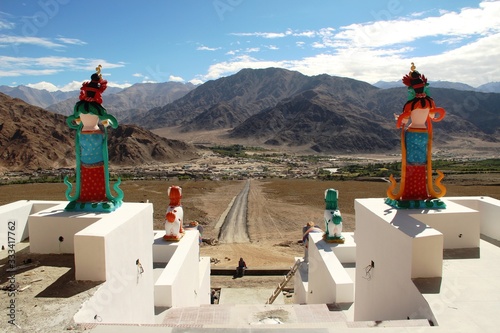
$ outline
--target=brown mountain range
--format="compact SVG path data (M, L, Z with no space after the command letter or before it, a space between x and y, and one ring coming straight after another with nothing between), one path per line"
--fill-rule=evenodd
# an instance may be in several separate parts
M399 113L406 100L406 88L379 89L365 82L326 75L310 76L282 69L270 68L266 69L245 69L234 75L207 82L187 92L181 89L173 102L163 102L152 97L151 91L164 91L160 85L137 85L126 94L106 95L104 103L109 112L118 118L120 125L116 130L109 129L109 156L112 163L119 165L138 165L191 159L197 155L195 147L181 141L169 140L143 128L154 129L155 133L178 133L180 138L189 142L202 140L209 143L201 134L212 133L209 137L217 137L216 143L241 143L278 149L315 153L319 152L328 154L391 152L399 151L399 132L394 125L394 113ZM26 170L66 167L74 166L74 134L65 123L65 116L46 111L0 93L0 170ZM469 149L480 151L484 145L491 151L500 151L500 94L430 88L437 105L446 109L447 113L443 121L435 124L434 139L440 146L460 148L467 144ZM168 104L145 111L147 102ZM145 102L140 111L125 109L131 105L140 105Z
M394 114L400 113L406 100L406 87L387 89L381 89L357 80L326 75L306 76L297 72L275 68L262 69L245 69L233 75L204 83L177 100L162 107L154 108L145 113L123 120L150 129L175 128L194 137L201 131L218 131L221 141L242 140L253 144L279 148L302 147L309 151L330 153L339 152L386 152L399 148L399 130L395 129ZM464 140L468 138L487 143L499 143L500 125L500 94L432 88L431 94L438 106L445 108L447 115L442 122L435 124L435 140L443 144L453 144L457 139Z
M109 113L113 114L120 121L126 117L133 117L138 114L145 112L153 108L168 104L183 96L196 87L196 86L190 83L168 82L162 83L139 83L115 93L105 95L104 101L104 105ZM79 91L74 93L72 98L47 106L47 110L66 115L72 114L74 105L78 100ZM105 93L110 89L108 88Z
M14 171L74 167L75 163L75 151L74 144L75 132L67 126L65 116L47 111L41 108L30 105L21 100L0 93L0 171ZM185 142L163 138L135 125L119 125L118 129L108 129L110 132L108 146L110 162L117 165L140 165L153 163L157 164L191 159L197 156L197 149Z

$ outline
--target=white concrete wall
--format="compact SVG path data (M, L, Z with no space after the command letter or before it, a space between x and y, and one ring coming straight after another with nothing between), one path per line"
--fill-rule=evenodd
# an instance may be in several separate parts
M170 259L164 270L156 281L154 290L155 300L155 306L168 307L177 307L198 306L206 301L205 296L206 290L210 286L200 289L200 273L199 244L199 232L196 230L186 230L182 239L178 242L176 251ZM207 281L207 278L203 278L202 281ZM156 247L162 245L155 243ZM169 242L165 242L167 247Z
M439 232L433 229L429 229L425 234L417 236L413 240L412 245L411 272L411 278L423 278L442 277L443 252L443 243L444 245L443 235Z
M309 242L308 279L307 304L337 303L345 303L354 301L354 283L336 256L332 249L339 246L338 244L326 243L322 238L322 233L309 233Z
M94 223L99 221L100 217L95 214L86 214L64 211L68 202L61 202L44 210L40 209L29 216L28 220L30 240L30 252L46 254L74 253L74 235Z
M294 276L294 303L299 304L307 304L308 279L308 267L306 263L302 262ZM295 257L295 261L304 259L301 257Z
M153 228L153 206L149 203L125 203L114 212L98 214L100 218L97 222L79 232L75 236L75 255L76 279L97 281L105 279L104 283L96 292L91 299L84 303L73 319L78 323L125 323L148 324L154 323L154 284L152 260ZM138 259L142 266L143 273L135 263Z
M163 235L165 235L165 230L154 230L153 257L153 263L168 263L175 252L180 242L167 242L163 239Z
M330 248L334 253L337 258L342 264L351 263L356 263L356 247L354 233L352 232L343 232L342 235L344 238L344 244L328 243Z
M442 235L410 216L411 210L395 210L384 203L384 199L355 199L356 229L355 233L357 249L354 320L358 321L373 320L394 320L410 318L419 319L427 319L426 302L411 280L413 275L418 275L428 272L427 263L432 266L442 263L442 249L435 244L442 242ZM418 264L424 264L421 268L413 267ZM424 246L431 244L430 249ZM438 269L434 268L430 272L434 272ZM443 273L439 272L438 278Z
M303 262L294 277L294 303L301 304L344 303L349 303L354 301L354 283L342 265L344 263L354 263L356 260L356 245L354 241L354 234L351 232L342 233L345 239L344 244L332 243L324 242L322 233L310 233L309 236L308 262Z
M446 204L446 209L440 210L409 210L410 216L437 230L443 234L444 242L444 249L479 248L480 234L480 227L481 221L479 211L459 204L446 198L442 199Z
M29 234L28 229L28 218L30 214L58 205L61 202L55 201L22 200L0 206L0 249L2 245L6 248L9 243L8 240L8 231L9 221L15 222L15 229L11 231L10 236L15 238L15 243L19 243L27 238Z
M200 257L199 266L199 283L198 287L199 291L199 305L207 304L211 304L211 282L210 277L211 273L210 264L210 257Z
M480 215L480 232L485 235L494 239L500 240L500 200L485 196L470 196L468 197L447 197L446 200L468 207L475 210L479 211Z

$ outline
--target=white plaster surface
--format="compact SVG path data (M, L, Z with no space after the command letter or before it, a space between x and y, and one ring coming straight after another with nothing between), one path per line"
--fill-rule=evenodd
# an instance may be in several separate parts
M155 306L160 307L175 307L196 306L202 304L209 304L210 300L210 296L208 292L210 290L209 281L207 277L209 267L204 260L200 265L199 249L199 234L198 230L192 229L186 229L185 234L177 244L177 248L160 276L156 280L154 289L155 301ZM169 247L171 242L163 241L165 243L155 242L154 246ZM161 254L163 250L155 250ZM205 271L200 274L200 268ZM202 277L200 282L200 276Z
M308 278L308 265L303 262L299 267L297 271L294 276L294 303L299 304L307 304ZM304 259L301 257L295 257L295 261Z
M329 245L331 250L335 253L335 255L340 262L344 264L347 263L356 263L356 247L355 238L354 232L343 232L342 235L344 238L344 244L330 243L326 243L325 246ZM313 237L315 238L318 236L316 235Z
M25 238L24 234L29 227L30 251L34 253L75 253L75 279L80 280L105 281L74 317L75 322L128 323L142 324L154 323L154 285L152 264L153 224L153 204L125 203L114 212L106 213L66 212L64 209L68 202L56 201L21 201L0 207L0 217L7 220L14 219L19 222L18 226L19 241ZM138 259L142 267L136 264Z
M446 200L452 202L468 207L479 212L480 216L480 233L496 240L500 240L500 200L485 196L469 196L467 197L447 197Z
M96 222L75 235L75 257L76 279L87 280L106 280L96 292L91 299L84 303L81 309L74 317L75 322L91 323L96 321L96 315L101 323L122 323L151 324L155 322L154 313L154 285L152 259L153 227L153 208L151 203L125 203L114 212L98 214L100 219Z
M294 279L294 303L306 304L341 303L353 302L354 298L354 283L344 268L340 260L337 258L335 250L339 250L344 259L348 261L352 260L355 249L352 235L346 235L349 240L345 245L324 242L322 233L309 233L308 262L303 262L300 267Z
M452 249L475 248L479 247L480 231L480 215L479 211L470 208L447 199L442 199L446 204L446 209L440 210L409 210L410 216L423 223L437 230L443 234L444 244L444 249Z
M58 254L63 253L74 253L74 235L97 221L101 218L95 214L87 214L79 212L68 212L64 210L68 202L60 202L56 205L53 205L43 210L40 210L31 214L28 219L30 240L30 252L35 253L47 254L52 253Z
M0 206L0 247L3 245L6 249L9 242L8 237L11 237L10 242L13 242L13 237L16 244L28 238L29 233L28 228L28 216L41 210L47 209L60 203L59 201L49 201L27 200L21 200ZM9 226L14 226L14 230L9 230ZM8 231L11 231L10 235Z
M411 279L413 274L418 276L423 272L435 272L437 277L441 276L442 258L442 240L442 235L437 231L416 220L411 214L411 210L396 210L385 204L383 198L355 199L357 256L356 265L356 288L354 315L355 321L372 320L394 320L410 318L421 319L428 318L430 312L423 297L415 286ZM439 218L439 214L434 214L435 218ZM426 267L425 263L433 267Z
M168 263L171 258L175 252L180 242L173 242L175 241L168 242L163 239L163 237L165 234L165 230L154 230L153 257L153 263Z
M199 264L199 277L198 288L200 297L199 298L199 305L210 304L211 296L211 282L210 278L211 274L210 263L210 257L200 257Z

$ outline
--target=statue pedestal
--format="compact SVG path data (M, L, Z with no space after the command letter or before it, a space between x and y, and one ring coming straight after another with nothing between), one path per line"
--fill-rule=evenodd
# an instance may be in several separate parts
M354 321L373 320L424 319L431 319L432 315L427 303L412 281L416 278L442 278L443 250L447 246L451 248L464 247L475 247L479 245L479 212L453 202L446 201L447 208L442 210L408 209L395 209L385 204L382 198L355 199L356 225L355 237L357 246L356 253L356 287ZM466 232L472 234L465 237Z
M199 306L203 304L210 304L210 257L199 257L199 232L195 229L186 229L185 234L179 241L166 241L162 238L166 231L155 231L155 240L153 246L153 259L155 263L155 281L154 286L155 302L155 306L160 307L186 307Z
M95 293L82 307L74 317L76 323L94 323L98 315L100 323L122 323L149 324L154 323L154 282L152 253L153 235L153 206L149 203L125 203L118 209L110 213L96 213L70 212L63 210L67 201L30 215L28 219L31 252L40 253L74 253L75 263L75 280L103 281L103 283Z
M328 243L324 241L322 233L309 233L308 258L308 262L302 262L294 279L294 302L301 304L313 304L352 303L354 300L354 283L342 264L355 262L356 254L356 245L354 241L353 233L345 232L343 235L346 241L342 244Z
M78 213L64 211L68 202L54 202L52 206L37 212L31 213L28 218L30 252L42 254L70 254L74 253L74 235L101 219L96 214L90 213Z

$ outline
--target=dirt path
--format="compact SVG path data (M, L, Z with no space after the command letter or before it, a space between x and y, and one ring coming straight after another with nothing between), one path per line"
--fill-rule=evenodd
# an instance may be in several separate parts
M218 239L220 243L246 243L250 241L248 233L247 222L248 198L250 187L250 181L248 180L245 184L242 190L235 198L232 202L232 204L225 218L220 230Z

